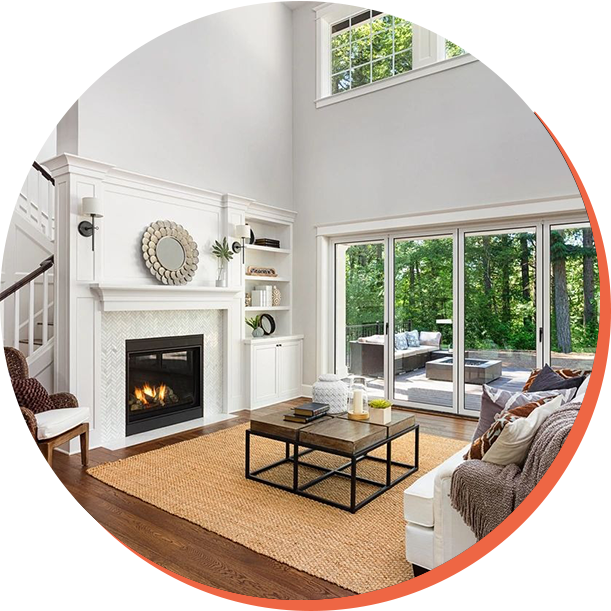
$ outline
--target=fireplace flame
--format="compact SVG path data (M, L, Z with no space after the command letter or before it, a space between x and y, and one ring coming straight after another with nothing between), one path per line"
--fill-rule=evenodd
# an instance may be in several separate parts
M135 388L134 393L135 397L144 405L148 405L158 403L165 404L165 399L167 392L167 387L164 383L157 387L152 387L148 384L146 384L141 388Z

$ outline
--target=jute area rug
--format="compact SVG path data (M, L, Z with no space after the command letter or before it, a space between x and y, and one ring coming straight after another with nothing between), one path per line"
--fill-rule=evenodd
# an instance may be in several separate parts
M420 470L354 514L246 479L244 475L244 441L246 424L211 434L89 469L88 473L102 482L264 555L357 593L364 593L395 585L413 577L412 567L405 559L404 544L403 491L417 479L463 447L466 442L427 435L420 436ZM284 457L284 444L261 438L252 438L252 470ZM348 502L348 478L332 477L310 489L318 494ZM413 435L409 434L393 442L393 459L409 463L413 460ZM383 482L385 465L372 461L359 462L358 474ZM287 464L263 475L271 481L290 482L291 468ZM306 460L326 465L342 464L345 459L312 452ZM319 474L318 470L304 468L300 476L300 484ZM357 499L371 492L369 485L359 483ZM379 449L378 454L383 457L385 450Z

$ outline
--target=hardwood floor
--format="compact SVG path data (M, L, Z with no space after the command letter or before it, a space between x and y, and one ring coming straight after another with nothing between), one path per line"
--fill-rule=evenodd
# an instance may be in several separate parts
M350 596L352 592L278 562L108 486L87 475L81 467L79 455L70 456L55 452L53 470L69 491L90 515L112 534L132 549L159 565L194 581L220 589L252 596L276 599L320 599ZM101 448L91 450L89 466L116 460L155 449L248 422L250 411L237 413L237 418L120 450L112 451ZM422 432L469 441L476 425L476 421L436 414L417 413ZM282 410L300 403L306 399L283 403L266 409Z

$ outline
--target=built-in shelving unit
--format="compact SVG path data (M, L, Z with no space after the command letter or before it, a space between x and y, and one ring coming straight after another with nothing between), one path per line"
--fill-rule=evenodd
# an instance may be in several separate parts
M279 306L252 306L244 308L245 316L252 316L265 313L272 315L276 323L276 330L274 337L282 338L292 335L292 274L293 222L295 216L294 212L256 203L246 212L246 222L251 228L256 239L267 238L279 241L281 247L277 248L247 243L245 253L244 280L245 293L251 293L257 287L274 286L281 292L281 301ZM271 268L275 270L276 276L262 276L247 274L249 266ZM251 339L251 329L245 325L244 339Z

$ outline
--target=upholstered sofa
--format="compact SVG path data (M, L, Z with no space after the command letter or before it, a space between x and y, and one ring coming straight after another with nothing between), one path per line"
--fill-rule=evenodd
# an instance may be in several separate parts
M350 373L357 375L362 375L375 378L384 377L384 335L374 335L369 337L364 337L350 343ZM420 332L420 346L407 348L402 350L395 349L394 356L394 374L396 375L425 367L426 363L431 360L433 352L440 350L441 332Z
M413 565L415 575L435 568L455 557L476 543L476 537L456 509L452 507L450 497L453 473L462 462L471 444L467 444L464 448L424 475L404 491L404 506L406 558ZM587 381L579 390L572 403L580 403L583 399L587 385ZM537 462L541 461L541 455L535 455ZM534 443L529 452L536 452Z

